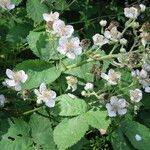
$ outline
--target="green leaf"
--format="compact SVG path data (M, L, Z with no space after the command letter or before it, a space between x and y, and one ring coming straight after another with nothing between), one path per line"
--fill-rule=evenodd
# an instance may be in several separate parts
M18 24L12 27L9 31L7 35L7 39L6 40L10 42L12 42L16 44L16 43L25 42L26 42L26 38L29 33L29 32L32 28L30 24L26 23L22 24Z
M31 133L34 143L36 143L35 148L36 146L36 149L53 150L55 150L55 144L53 138L53 131L51 127L51 124L49 118L46 118L38 114L33 114L30 119L29 124L31 128Z
M89 111L85 114L85 118L84 118L88 123L90 125L95 128L100 129L107 129L110 123L110 119L106 119L107 115L107 112L105 111L95 110L91 110Z
M2 140L0 142L0 147L4 149L3 150L13 149L14 150L24 150L31 149L32 143L32 139L31 141L29 134L30 136L29 132L30 128L29 128L27 123L22 120L17 119L13 119L13 122L9 121L9 125L10 127L7 132L7 133L2 136Z
M145 150L149 149L150 145L150 129L149 129L145 126L137 122L129 120L125 120L123 123L122 121L121 128L123 132L127 137L133 146L137 149L141 150ZM135 137L137 135L139 135L141 138L141 140L137 141Z
M133 150L134 149L128 140L122 132L120 128L118 128L112 133L111 138L111 142L114 150Z
M40 4L40 0L28 0L27 3L27 7L26 5L27 9L27 13L29 17L33 19L33 21L37 24L41 23L43 20L43 15L42 17L43 13L49 12L48 11L48 10L45 4L41 3Z
M83 116L77 116L79 117L75 117L71 119L67 119L63 120L60 124L58 124L54 130L54 140L57 145L59 150L64 150L68 148L78 142L84 135L88 129L88 125L84 120L82 117Z
M30 89L38 87L42 82L45 82L47 84L51 83L57 79L60 75L61 74L60 70L57 70L56 67L49 63L39 60L29 60L25 61L19 64L15 67L15 70L24 70L25 72L28 76L28 78L26 82L22 85L22 89L24 90L25 89Z
M87 106L84 100L77 98L78 97L72 98L66 94L67 95L62 95L57 98L58 99L61 101L59 102L57 108L58 106L58 110L60 110L59 115L62 116L76 116L86 112L87 110Z
M47 33L43 32L37 32L31 31L27 38L28 43L30 48L36 56L40 57L40 58L45 60L47 61L51 59L56 60L62 58L62 55L59 54L57 50L58 44L58 39L55 37L51 35L48 37Z
M93 82L94 78L94 75L90 73L91 70L94 64L97 64L93 62L89 62L91 63L87 63L78 67L74 68L71 69L66 71L65 73L68 74L70 74L74 76L78 77L78 79L81 79L85 82ZM83 62L85 59L84 59L80 56L77 57L77 58L73 60L67 59L66 58L63 62L64 65L65 63L65 66L76 64Z

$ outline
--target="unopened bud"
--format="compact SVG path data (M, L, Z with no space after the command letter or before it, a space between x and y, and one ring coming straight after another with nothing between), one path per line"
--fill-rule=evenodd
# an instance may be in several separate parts
M107 25L107 21L106 20L102 20L99 22L102 27L106 26Z

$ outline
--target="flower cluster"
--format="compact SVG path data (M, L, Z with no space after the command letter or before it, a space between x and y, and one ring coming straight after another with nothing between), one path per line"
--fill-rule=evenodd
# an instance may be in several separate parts
M43 16L44 20L49 24L51 24L52 28L50 28L52 34L57 35L55 36L59 37L59 45L57 49L58 52L62 54L67 56L67 57L71 59L76 59L74 58L82 53L82 47L80 45L80 41L78 37L73 37L72 35L74 31L74 30L73 26L69 25L66 25L65 22L60 19L59 18L59 13L57 12L52 13L52 12L49 14L44 13Z

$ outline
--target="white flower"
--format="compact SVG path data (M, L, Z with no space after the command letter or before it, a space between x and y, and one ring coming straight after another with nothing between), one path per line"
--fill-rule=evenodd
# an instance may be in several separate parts
M97 34L96 34L91 38L93 38L94 44L95 45L100 46L100 47L105 44L108 43L108 39L106 39L103 35Z
M109 85L116 85L118 82L121 76L122 75L118 72L116 72L112 69L111 68L108 72L108 75L104 73L101 74L101 77L106 80L108 81Z
M120 39L120 44L125 45L127 44L127 40L125 38L121 38L123 39Z
M146 44L150 43L150 34L147 32L143 32L140 34L141 40L141 42L144 47L146 46Z
M82 47L78 44L80 44L80 41L78 37L69 38L63 37L59 39L59 48L58 46L57 51L64 55L65 55L69 58L71 59L75 59L76 56L81 54L82 52Z
M143 4L141 4L139 5L141 10L139 11L144 12L146 10L146 6Z
M135 71L134 69L131 73L133 77L137 77L142 78L142 79L147 78L148 75L146 71L143 69L140 71L137 69Z
M15 5L10 2L12 1L8 0L0 0L0 7L2 7L2 8L10 10L15 8Z
M56 34L61 37L65 36L66 37L71 37L71 36L74 31L74 30L73 26L69 25L65 25L64 21L63 21L59 19L59 20L54 21L53 26L53 33Z
M85 87L83 88L87 91L93 90L93 86L95 86L91 83L86 83Z
M142 139L140 135L138 134L136 134L135 137L136 141L141 141Z
M150 93L150 86L146 86L145 88L145 92Z
M131 101L135 102L139 102L142 98L142 91L140 89L136 89L134 90L130 90L130 97Z
M73 93L77 88L77 85L78 81L76 77L71 76L67 76L66 78L67 82L68 85L67 90L71 90L71 88Z
M110 103L107 103L106 106L108 112L108 116L110 117L114 117L118 115L116 114L120 115L122 115L126 114L127 110L126 108L127 104L126 100L124 99L118 99L117 96L112 96L110 100Z
M124 8L124 15L128 18L132 19L136 19L137 18L139 14L138 9L134 8L136 7L131 7L129 8Z
M34 92L37 96L37 104L42 104L40 103L44 102L46 106L50 107L54 107L55 105L56 92L55 92L52 90L47 89L46 85L44 84L46 83L42 83L39 88L39 90L37 89L34 90Z
M58 20L59 17L59 13L57 12L52 13L54 12L49 13L51 14L45 13L43 15L43 19L47 22L53 22L57 20Z
M107 25L107 21L106 20L102 20L99 22L102 27L106 26Z
M6 99L4 95L2 93L0 96L0 106L2 106L3 107L6 102Z
M117 42L121 35L122 34L118 31L116 26L114 26L111 30L107 30L104 32L104 36L108 39L113 40L111 41Z
M22 70L15 72L11 71L13 70L7 69L6 72L6 74L9 79L5 79L4 84L5 85L8 87L11 87L15 89L16 91L20 91L21 89L21 83L25 83L28 77L27 73L26 75L25 72Z

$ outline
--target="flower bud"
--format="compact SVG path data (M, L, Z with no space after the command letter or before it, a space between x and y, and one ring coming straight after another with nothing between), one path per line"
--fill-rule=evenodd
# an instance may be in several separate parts
M126 53L126 49L125 48L121 48L120 51L122 53Z
M135 29L139 28L139 22L133 22L131 26L134 30Z
M143 4L138 5L140 6L140 11L143 12L146 10L146 6Z
M93 90L93 84L91 83L87 83L84 88L86 91L90 91Z
M123 39L120 39L120 44L125 45L127 44L127 40L125 38L121 38Z
M102 20L99 22L102 27L106 26L107 25L107 21L106 20Z
M81 94L82 96L86 96L86 91L82 91Z

